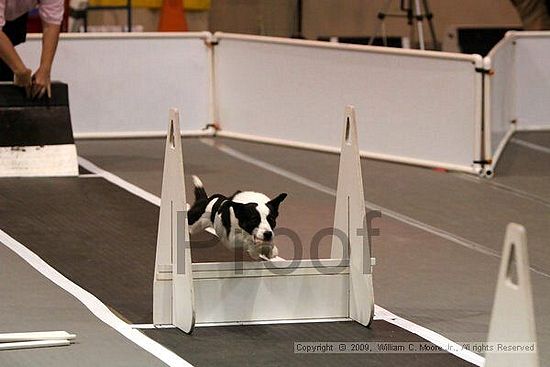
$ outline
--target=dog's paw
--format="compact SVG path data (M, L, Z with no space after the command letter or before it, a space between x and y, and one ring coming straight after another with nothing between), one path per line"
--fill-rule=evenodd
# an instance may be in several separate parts
M278 250L276 246L265 246L261 248L260 258L267 261L271 261L277 259L278 259Z

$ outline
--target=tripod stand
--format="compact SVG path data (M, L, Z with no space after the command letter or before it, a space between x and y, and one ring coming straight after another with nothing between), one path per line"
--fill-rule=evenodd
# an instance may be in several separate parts
M397 14L387 13L393 0L385 0L384 4L378 13L378 20L373 35L369 41L369 45L373 44L374 40L382 29L382 34L384 45L387 45L387 43L384 20L388 17L396 17L407 18L407 24L409 25L411 38L414 34L414 24L416 21L416 27L418 35L418 40L420 49L424 50L425 48L423 24L424 18L426 19L429 27L432 40L435 49L438 49L438 43L432 19L433 19L433 14L430 10L428 0L422 0L422 5L419 0L400 0L400 11L406 14Z

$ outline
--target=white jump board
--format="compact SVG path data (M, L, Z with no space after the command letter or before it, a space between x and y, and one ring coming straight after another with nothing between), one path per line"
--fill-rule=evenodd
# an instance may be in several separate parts
M27 177L78 176L78 168L76 146L73 144L62 144L60 145L30 146L18 147L0 147L0 177Z
M348 318L349 266L349 261L337 259L311 261L310 260L266 262L218 263L193 263L193 278L197 326L208 324L240 323L243 319L248 322L271 321L289 321L296 320ZM171 275L171 270L165 269L167 278Z
M196 322L198 326L202 324L218 324L260 321L282 321L336 318L347 318L349 314L348 308L349 276L349 261L338 259L325 259L321 260L311 260L264 262L193 263L193 283L195 295ZM163 280L171 280L172 269L165 268ZM243 305L254 305L249 308Z

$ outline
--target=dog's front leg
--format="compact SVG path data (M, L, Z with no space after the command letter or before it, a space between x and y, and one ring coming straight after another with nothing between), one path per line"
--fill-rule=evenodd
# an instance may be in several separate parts
M201 218L187 227L189 227L189 233L192 235L199 233L203 231L207 228L212 226L212 224L209 219L203 218Z

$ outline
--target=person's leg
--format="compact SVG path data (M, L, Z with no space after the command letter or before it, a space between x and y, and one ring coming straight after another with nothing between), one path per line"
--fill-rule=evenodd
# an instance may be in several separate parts
M13 81L14 76L13 73L6 63L5 64L1 59L0 62L0 82L3 81Z
M14 20L6 22L2 30L8 37L14 46L19 44L25 42L27 31L26 33L27 21L27 14L24 15ZM13 81L14 75L10 68L4 62L0 60L0 81Z

